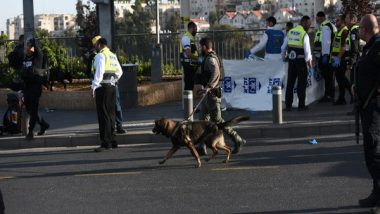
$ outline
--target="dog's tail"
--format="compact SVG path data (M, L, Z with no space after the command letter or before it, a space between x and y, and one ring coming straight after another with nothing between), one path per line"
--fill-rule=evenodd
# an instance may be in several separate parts
M222 129L227 126L232 126L239 123L243 121L246 121L250 119L250 117L248 116L239 116L237 117L236 117L222 123L218 124L218 128L221 129Z

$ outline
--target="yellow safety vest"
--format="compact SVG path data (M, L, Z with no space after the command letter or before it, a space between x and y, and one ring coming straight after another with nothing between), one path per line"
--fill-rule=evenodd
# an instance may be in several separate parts
M349 30L346 40L346 51L350 51L351 49L351 32L354 30L359 29L359 25L356 24L352 26ZM357 40L359 40L359 38L354 38Z
M315 56L319 58L322 50L322 43L323 39L322 30L324 26L328 26L330 28L331 32L331 38L333 38L334 32L335 34L334 29L331 22L329 20L325 20L325 21L321 23L318 29L315 34L314 41L314 47L313 51Z
M109 80L112 78L110 77L115 77L115 73L117 72L119 63L116 55L109 50L109 48L104 48L97 54L103 54L105 57L105 72L103 76L103 80L102 83L108 83L108 79ZM91 71L95 72L96 68L95 69L94 62L96 60L93 60Z
M299 58L304 58L304 37L306 34L306 32L304 28L300 25L298 25L290 30L287 35L288 39L288 44L287 42L288 48L287 48L289 60L293 60Z
M184 37L185 36L189 37L190 41L190 44L191 52L194 56L198 57L199 55L196 45L194 36L189 32L188 31L184 33ZM184 48L181 43L180 46L180 51L179 49L180 54L180 58L181 62L190 63L192 65L196 65L198 64L198 60L196 59L190 59L186 57L185 58L184 52Z
M347 26L346 26L344 27L340 30L340 31L336 33L334 37L333 44L331 52L332 57L333 56L337 56L340 52L342 48L342 36L343 32L349 31L348 30Z

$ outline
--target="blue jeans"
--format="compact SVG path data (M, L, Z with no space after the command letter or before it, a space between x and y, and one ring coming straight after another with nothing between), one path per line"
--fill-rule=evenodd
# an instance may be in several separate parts
M123 120L122 110L120 100L120 95L117 84L116 86L116 94L115 111L115 117L116 127L118 128L122 128L122 124Z

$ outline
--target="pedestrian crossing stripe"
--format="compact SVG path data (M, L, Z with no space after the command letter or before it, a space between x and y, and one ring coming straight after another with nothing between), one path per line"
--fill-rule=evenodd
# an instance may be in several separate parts
M280 167L278 166L249 166L245 167L231 167L215 168L210 170L213 171L224 171L241 170L249 170L266 169L276 169Z
M0 176L0 180L12 179L16 177L13 176Z
M115 176L132 175L137 175L143 173L138 171L136 172L127 172L111 173L93 173L77 174L74 176L81 177L98 176Z

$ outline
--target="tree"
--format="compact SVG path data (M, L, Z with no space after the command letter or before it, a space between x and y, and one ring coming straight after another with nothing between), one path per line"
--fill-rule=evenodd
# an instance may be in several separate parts
M209 17L208 17L210 25L211 26L215 25L217 23L218 19L217 13L215 11L211 11L209 14Z
M357 15L359 19L364 15L370 13L372 13L374 9L374 5L372 4L371 0L342 0L342 11L340 12L344 13L351 12Z
M180 17L178 13L174 13L176 14L171 15L164 28L164 30L171 31L169 32L175 33L173 32L178 32L178 31L181 27L181 21Z
M329 4L324 10L327 16L329 17L333 17L335 16L337 11L336 10L336 5L332 4Z
M92 47L91 40L94 36L98 34L97 29L98 24L97 21L96 11L94 5L89 1L88 0L87 4L83 4L82 0L78 0L76 6L77 13L76 18L76 23L79 27L78 33L81 38L79 42L81 44L79 44L82 48L87 49Z

